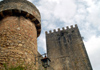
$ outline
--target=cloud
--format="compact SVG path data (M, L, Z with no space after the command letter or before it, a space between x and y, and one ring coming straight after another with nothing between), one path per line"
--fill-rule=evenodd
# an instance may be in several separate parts
M45 31L47 31L55 29L64 27L76 24L78 24L79 29L82 36L83 38L84 36L84 41L86 49L88 53L91 63L93 67L93 70L99 70L100 68L100 60L99 62L100 56L99 57L100 53L100 46L99 48L100 44L100 0L27 0L29 1L33 3L34 3L39 10L41 14L41 21L42 19L41 23L42 29L40 37L38 39L38 49L41 54L45 53L46 51L46 46ZM3 0L0 0L1 1Z
M35 4L36 6L39 10L41 14L41 21L42 19L41 23L42 29L40 37L38 39L38 49L41 54L45 53L46 51L46 46L45 31L47 31L55 29L64 27L76 24L78 24L79 29L82 36L83 38L84 36L84 41L86 49L89 55L89 57L93 67L93 70L99 70L100 68L100 60L99 62L100 56L99 57L100 53L100 46L99 48L100 44L100 0L27 0ZM3 0L0 0L1 1Z
M100 61L99 63L100 56L99 58L100 51L100 47L99 49L100 43L99 45L100 39L100 23L99 25L100 19L99 21L100 17L100 1L98 0L38 0L36 1L32 1L36 6L39 10L41 14L42 23L41 21L42 27L42 31L40 37L38 39L38 48L39 52L44 53L42 52L46 52L46 44L45 35L45 31L47 31L59 28L65 27L71 25L78 24L79 29L81 34L84 38L85 46L89 55L92 65L94 70L99 70L100 68Z
M55 19L59 19L61 21L65 21L65 22L69 19L71 19L74 15L76 11L76 6L72 0L68 1L70 0L65 0L61 1L63 0L57 0L59 1L55 0L54 1L52 0L43 0L38 3L40 3L38 7L42 15L42 18L46 20L47 20L51 21L49 20L53 17L55 17ZM66 4L67 3L69 4Z
M55 6L55 11L54 9L53 15L57 18L58 18L62 21L66 22L72 18L73 18L74 14L75 16L76 10L76 6L73 0L62 0L64 1L60 0L60 3ZM66 3L67 3L67 4L66 5Z
M85 41L85 46L88 46L85 48L89 51L87 51L89 55L90 59L91 62L94 69L95 70L99 70L100 68L100 60L99 62L100 56L99 57L100 53L100 36L98 37L96 37L95 35L93 36L86 42Z
M85 46L87 51L89 55L90 60L92 64L94 70L99 70L100 68L100 60L99 62L100 56L99 57L100 53L100 46L99 48L100 44L100 1L98 0L27 0L29 1L33 3L34 3L39 10L41 14L41 18L42 22L41 23L42 29L40 37L38 39L38 49L41 54L45 53L46 51L46 46L45 31L47 31L59 28L65 27L71 25L78 24L79 29L81 34L84 38ZM3 0L0 0L1 1Z
M87 18L88 23L89 22L95 27L99 30L100 30L100 1L96 2L97 1L93 2L92 1L91 7L90 5L87 9L89 13L88 17Z

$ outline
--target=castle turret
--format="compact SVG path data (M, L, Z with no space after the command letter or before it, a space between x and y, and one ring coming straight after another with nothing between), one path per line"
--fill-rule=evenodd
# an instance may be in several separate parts
M38 10L33 4L26 0L4 0L0 2L0 70L4 70L4 64L6 64L9 69L12 65L13 67L22 66L28 69L34 70L37 69L38 66L36 62L35 63L35 58L37 55L37 38L40 34L41 30L41 19L40 14Z

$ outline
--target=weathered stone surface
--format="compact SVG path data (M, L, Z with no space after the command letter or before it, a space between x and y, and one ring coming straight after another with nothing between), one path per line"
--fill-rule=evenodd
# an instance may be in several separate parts
M42 66L41 59L43 59L42 55L38 52L38 56L36 60L38 61L38 70L44 70L44 67Z
M38 10L33 4L26 0L4 0L0 2L0 20L8 16L22 16L28 19L30 19L34 24L35 22L35 24L37 31L37 36L39 36L41 31L41 18L40 14ZM19 26L17 29L20 30ZM33 22L33 19L37 19L35 20ZM38 25L40 26L37 26Z
M66 27L68 28L66 29L63 28L63 30L58 29L58 31L53 30L55 31L53 32L50 31L50 33L46 32L46 38L47 50L47 54L50 59L51 59L50 68L49 66L48 70L92 70L92 68L88 57L83 43L82 38L79 32L77 25L75 27L71 26L71 28Z
M37 55L37 31L35 26L35 22L34 25L30 20L23 17L24 16L17 17L13 16L9 16L5 18L0 21L0 65L1 63L0 68L0 70L4 69L3 68L3 63L5 63L9 66L7 67L11 66L15 66L18 65L27 66L28 69L26 70L30 69L34 70L38 68L38 66L37 66L38 64L34 65L35 61L35 55ZM27 33L25 31L26 29ZM30 25L31 23L31 27Z

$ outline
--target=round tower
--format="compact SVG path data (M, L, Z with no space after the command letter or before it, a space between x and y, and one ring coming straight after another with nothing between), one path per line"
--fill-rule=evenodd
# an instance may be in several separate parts
M40 34L41 30L41 19L40 14L38 10L33 4L26 0L4 0L0 2L0 70L4 70L4 65L5 65L9 68L13 66L14 67L21 66L30 70L34 70L37 69L36 58L35 60L37 53L37 38Z

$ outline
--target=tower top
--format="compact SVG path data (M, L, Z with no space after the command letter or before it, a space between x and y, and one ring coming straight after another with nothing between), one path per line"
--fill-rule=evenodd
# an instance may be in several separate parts
M39 36L41 31L41 18L39 10L34 6L36 5L34 5L30 2L26 0L4 0L0 2L0 20L2 16L3 19L5 16L13 16L11 15L16 16L24 16L25 18L29 18L34 24L35 22L35 24L37 31L37 36Z
M63 31L72 31L76 29L78 29L78 27L76 23L74 27L72 24L69 28L68 25L66 28L62 27L62 31L59 27L57 30L55 28L52 32L51 29L48 33L46 30L45 34L57 33Z

